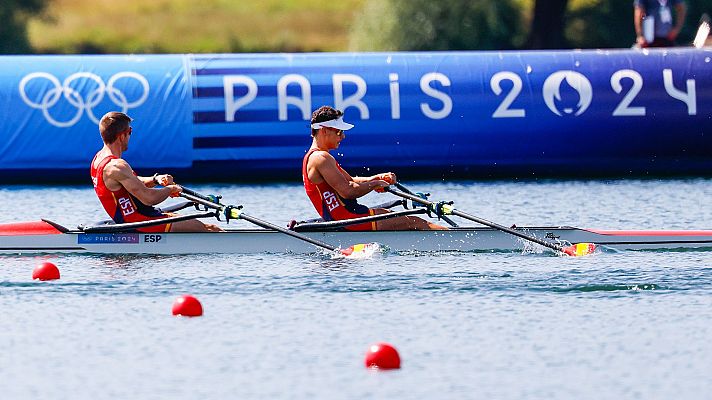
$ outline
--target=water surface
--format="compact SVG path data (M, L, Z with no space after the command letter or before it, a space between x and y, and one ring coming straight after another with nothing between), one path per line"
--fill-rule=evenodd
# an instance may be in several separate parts
M337 260L319 252L309 255L277 254L160 256L32 255L0 257L0 380L4 399L215 399L238 398L328 399L397 398L599 399L603 398L706 399L712 390L712 252L628 252L602 252L586 258L558 257L548 252L476 253L386 253L365 261ZM455 200L458 208L504 225L570 225L594 228L649 229L712 229L712 180L673 180L669 181L595 181L414 183L410 189L431 192L434 200ZM0 188L0 222L34 220L44 217L68 226L106 218L90 187L25 187ZM299 185L199 185L195 189L224 195L225 201L244 205L248 213L282 225L288 220L314 218L314 212ZM403 369L386 373L366 370L361 363L369 343L391 341L401 353ZM169 313L174 298L188 292L202 300L206 315L199 318L175 318ZM36 264L48 259L60 267L63 279L52 282L32 282L30 273ZM370 195L365 202L372 205L390 199L389 194Z

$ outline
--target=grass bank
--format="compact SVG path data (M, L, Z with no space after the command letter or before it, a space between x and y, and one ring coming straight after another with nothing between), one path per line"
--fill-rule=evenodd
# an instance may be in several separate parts
M29 25L30 42L39 53L176 53L340 51L347 50L350 24L366 0L342 0L335 2L318 0L129 0L118 2L113 0L52 0L44 17L33 19Z

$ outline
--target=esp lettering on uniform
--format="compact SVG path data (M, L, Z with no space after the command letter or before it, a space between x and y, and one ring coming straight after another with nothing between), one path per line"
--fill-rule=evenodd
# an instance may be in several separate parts
M326 203L329 210L329 211L333 211L335 209L340 205L338 200L336 196L332 193L329 191L325 191L323 195L325 202Z
M119 198L118 202L123 216L127 216L134 213L135 212L135 208L133 204L129 198L121 197L123 198Z

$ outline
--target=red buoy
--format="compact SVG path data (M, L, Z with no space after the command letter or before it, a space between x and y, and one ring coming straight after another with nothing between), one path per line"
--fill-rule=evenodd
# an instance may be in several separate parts
M32 274L32 279L35 280L45 281L50 280L60 279L60 273L58 268L53 263L49 262L43 262L35 267Z
M193 317L202 316L203 310L201 303L198 299L191 295L184 295L179 297L174 301L172 309L172 314L178 316L182 316Z
M396 349L392 345L382 342L381 343L377 343L370 346L366 354L365 361L366 368L389 369L396 369L400 368L400 358Z

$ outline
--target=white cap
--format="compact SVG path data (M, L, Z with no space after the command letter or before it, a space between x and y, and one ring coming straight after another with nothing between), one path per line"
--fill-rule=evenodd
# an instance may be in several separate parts
M311 129L318 129L321 127L328 127L341 130L348 130L354 127L354 125L347 123L343 121L343 116L333 120L318 122L311 124Z

